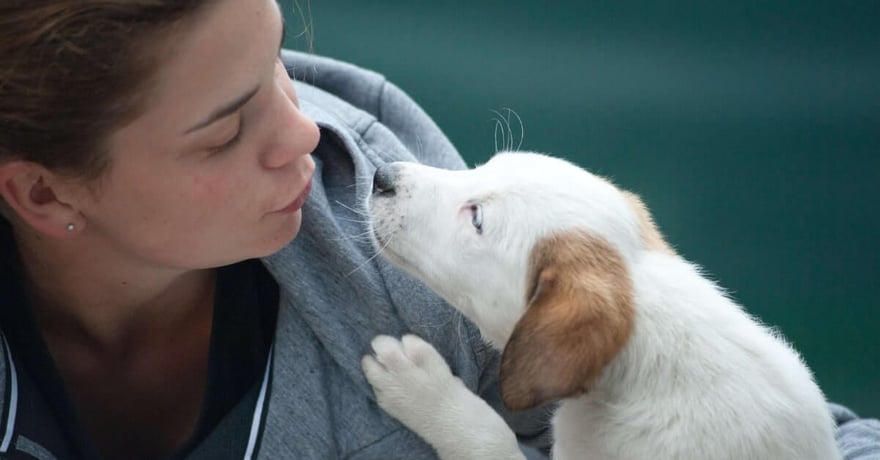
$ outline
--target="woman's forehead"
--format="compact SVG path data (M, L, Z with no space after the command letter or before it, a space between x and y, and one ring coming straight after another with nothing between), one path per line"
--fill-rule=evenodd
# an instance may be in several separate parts
M283 26L276 2L269 0L256 1L222 0L192 21L173 31L167 55L161 59L155 82L149 90L155 92L148 98L147 117L151 111L159 118L178 123L189 121L196 122L218 106L235 99L256 85L272 70Z

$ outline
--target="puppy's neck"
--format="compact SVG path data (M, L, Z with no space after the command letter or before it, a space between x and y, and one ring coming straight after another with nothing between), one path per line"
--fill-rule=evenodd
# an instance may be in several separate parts
M709 349L720 341L737 343L737 331L749 331L753 328L743 322L740 307L726 297L721 289L701 274L699 267L678 256L660 252L647 252L631 265L636 308L635 325L631 339L609 366L590 394L584 397L609 401L621 398L639 397L636 393L653 394L658 391L687 391L684 387L691 385L697 387L691 391L699 391L699 381L680 382L679 375L704 375L706 353L698 351ZM660 388L675 381L678 387Z

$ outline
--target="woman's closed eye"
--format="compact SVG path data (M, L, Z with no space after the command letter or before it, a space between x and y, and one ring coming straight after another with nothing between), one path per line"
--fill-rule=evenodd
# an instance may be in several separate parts
M243 121L240 120L238 124L237 128L234 134L227 140L221 144L207 149L208 152L213 155L216 154L221 153L230 149L237 145L240 140L242 136L243 130Z

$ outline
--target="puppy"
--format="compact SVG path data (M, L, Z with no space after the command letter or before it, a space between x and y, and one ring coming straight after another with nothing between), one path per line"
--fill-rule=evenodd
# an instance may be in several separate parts
M560 400L553 419L554 459L839 459L833 432L833 422L823 395L801 358L782 338L750 316L692 264L676 254L662 238L640 198L564 160L533 153L499 153L483 166L463 171L447 171L409 163L392 163L377 170L368 206L373 238L382 255L432 288L477 325L485 339L503 352L500 370L501 397L510 410L524 410ZM361 362L381 407L431 444L442 458L521 458L514 436L495 412L458 382L438 352L414 335L398 340L381 335L372 342L374 353Z

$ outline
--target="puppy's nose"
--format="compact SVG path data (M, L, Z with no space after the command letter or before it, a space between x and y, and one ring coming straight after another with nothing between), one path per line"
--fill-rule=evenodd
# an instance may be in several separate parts
M392 164L387 164L379 167L374 174L373 183L373 193L388 195L394 195L395 191L395 184L398 174L398 169Z

